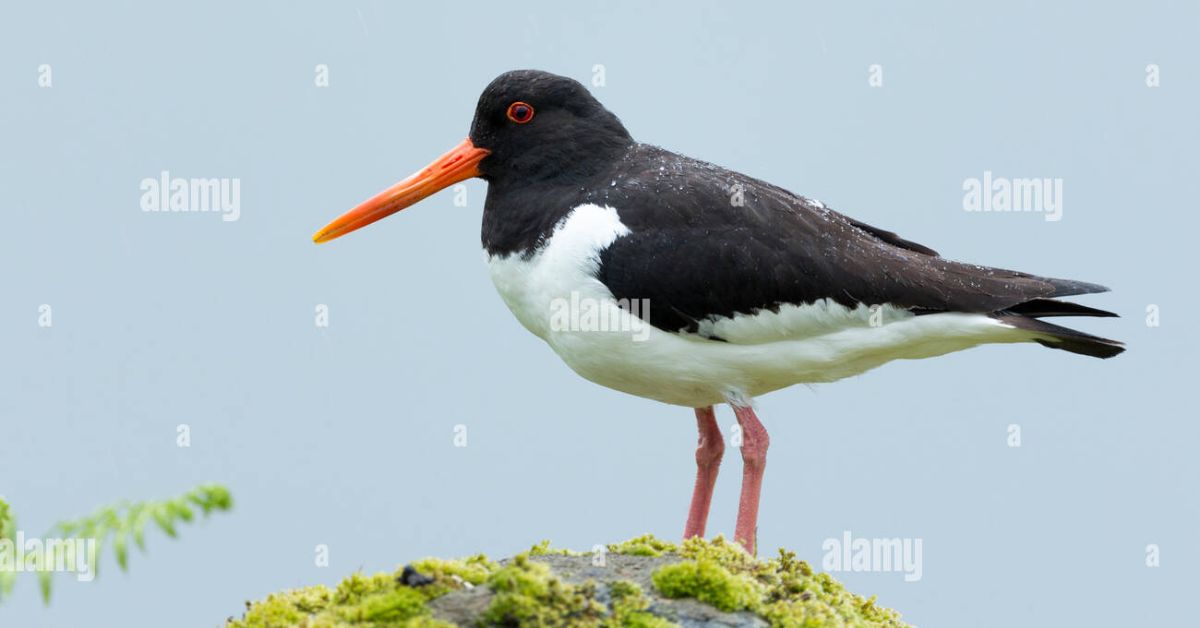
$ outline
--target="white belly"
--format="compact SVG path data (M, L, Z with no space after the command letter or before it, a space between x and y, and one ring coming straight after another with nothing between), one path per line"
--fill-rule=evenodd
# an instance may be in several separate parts
M525 327L544 340L577 373L593 382L627 393L676 405L700 407L731 400L741 401L798 383L828 382L855 375L892 360L931 357L989 342L1020 342L1029 337L984 315L948 313L917 316L886 305L874 311L865 305L852 309L826 301L710 321L704 325L727 342L709 340L700 336L663 332L622 308L604 284L594 278L599 252L628 231L613 208L582 204L558 225L553 235L532 257L494 256L488 259L492 280L506 304Z

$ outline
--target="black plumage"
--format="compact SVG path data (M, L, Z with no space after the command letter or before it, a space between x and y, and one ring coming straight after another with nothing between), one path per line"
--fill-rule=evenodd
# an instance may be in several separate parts
M617 299L649 299L651 324L668 332L697 333L702 321L828 299L846 306L887 304L919 313L956 312L985 314L1048 337L1047 346L1104 358L1123 351L1119 343L1035 320L1043 316L1112 316L1107 312L1054 300L1060 297L1106 291L1103 286L942 259L934 250L848 217L774 185L717 166L634 141L619 120L573 80L534 70L502 74L483 92L470 139L493 154L479 166L489 185L483 220L482 242L489 255L533 255L552 234L555 226L577 206L587 203L613 207L630 231L600 253L596 275ZM538 115L527 125L511 125L502 120L502 104L514 100L531 103Z

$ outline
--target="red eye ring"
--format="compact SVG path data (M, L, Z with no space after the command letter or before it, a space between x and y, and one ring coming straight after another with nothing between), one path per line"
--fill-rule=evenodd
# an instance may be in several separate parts
M535 112L533 107L527 103L520 101L516 101L509 106L506 113L507 117L512 121L519 124L525 124L532 120Z

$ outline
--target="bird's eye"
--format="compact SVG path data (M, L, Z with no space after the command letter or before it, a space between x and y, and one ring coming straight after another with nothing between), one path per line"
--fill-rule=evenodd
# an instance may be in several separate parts
M511 104L508 108L507 113L507 117L514 122L521 124L529 122L534 117L534 110L532 106L524 102L517 101Z

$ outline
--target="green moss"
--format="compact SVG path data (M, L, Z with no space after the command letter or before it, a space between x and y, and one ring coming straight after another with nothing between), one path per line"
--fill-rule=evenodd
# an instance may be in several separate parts
M753 607L762 593L754 580L748 577L731 572L709 558L662 566L653 575L653 581L656 588L666 596L672 598L691 597L727 612L733 612Z
M815 573L806 562L797 559L795 554L781 549L777 558L764 562L745 552L740 545L718 537L713 540L689 539L680 546L678 552L687 561L661 567L652 575L655 586L666 597L691 597L727 611L748 610L766 619L773 626L789 628L813 628L832 625L856 627L905 627L897 612L876 605L875 598L864 598L848 591L829 574Z
M545 556L550 555L573 556L580 556L587 554L583 552L575 552L567 549L559 548L552 548L550 540L544 540L532 546L528 552L528 556Z
M753 574L767 567L753 555L749 553L737 542L727 540L722 536L718 536L710 541L699 538L694 538L684 541L678 551L679 555L686 559L697 560L710 560L738 573Z
M264 600L249 605L243 619L228 621L229 628L273 628L300 624L308 628L342 628L348 626L380 626L417 628L450 626L430 617L426 602L462 586L455 578L465 581L475 578L482 582L486 577L488 561L481 556L460 561L442 561L431 559L414 563L424 565L434 580L431 584L417 588L401 585L398 580L399 572L368 575L356 573L346 578L333 589L319 585L272 595Z
M338 608L335 614L347 623L393 623L415 618L426 613L425 605L426 597L416 590L409 588L396 588L389 591L383 591L364 596L355 601L352 605Z
M606 621L605 626L632 628L667 628L677 625L645 611L650 607L650 602L638 584L624 580L613 582L609 586L609 593L612 599L612 614Z
M658 539L652 535L648 534L619 543L607 545L607 552L615 554L658 557L666 553L678 551L678 546L672 543Z
M320 585L273 595L249 606L243 619L229 621L234 628L269 628L299 625L309 628L343 628L354 626L421 628L449 626L433 618L427 602L453 591L473 585L488 587L494 594L479 623L487 625L579 626L601 628L664 628L675 625L649 612L652 598L635 583L627 580L610 581L605 592L593 581L571 585L554 574L548 565L529 556L578 554L552 548L544 541L502 566L479 555L460 560L424 559L412 563L413 569L432 578L432 583L414 588L399 583L400 572L369 575L355 573L332 588ZM766 619L771 625L788 628L815 628L825 626L878 627L904 627L897 612L877 606L874 598L864 598L848 591L830 575L817 573L792 553L781 550L777 558L762 561L745 552L738 544L719 538L709 541L694 538L677 545L647 536L608 546L610 553L643 556L675 555L682 560L661 566L651 577L658 594L670 598L691 597L725 611L748 611Z
M482 618L483 623L491 625L572 626L600 626L606 614L606 608L595 599L596 592L594 583L589 582L578 586L568 584L551 574L549 567L542 563L528 560L527 553L515 557L512 562L492 575L487 584L496 594Z
M253 604L247 604L248 609L242 620L230 620L229 625L247 628L263 628L271 626L281 626L294 625L310 615L318 612L329 606L332 600L332 590L322 585L270 595L266 599Z
M526 555L519 555L507 566L499 570L489 579L488 584L497 594L481 620L484 625L555 626L591 626L599 628L669 628L676 625L645 611L650 607L650 601L637 584L629 581L616 581L609 585L611 610L597 600L597 585L590 580L577 586L566 583L554 576L546 564L529 560Z
M412 562L412 566L418 573L435 577L435 584L442 582L450 583L456 577L472 585L482 585L491 574L500 567L481 553L461 560L446 560L434 558L427 558Z

